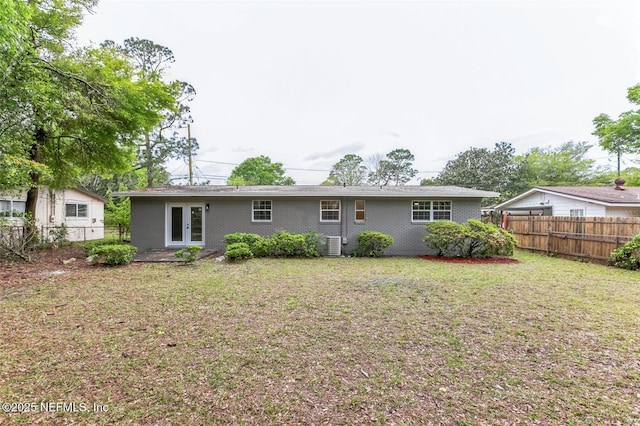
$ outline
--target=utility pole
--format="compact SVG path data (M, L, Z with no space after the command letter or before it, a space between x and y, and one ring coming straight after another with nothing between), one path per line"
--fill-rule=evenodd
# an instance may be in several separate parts
M188 137L188 157L189 179L189 185L193 187L193 177L192 156L192 144L190 128L190 124L187 125Z

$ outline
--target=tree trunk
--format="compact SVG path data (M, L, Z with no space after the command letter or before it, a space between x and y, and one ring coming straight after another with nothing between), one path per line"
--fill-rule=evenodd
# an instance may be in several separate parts
M31 185L27 192L24 223L25 227L24 231L26 235L26 240L29 245L32 242L36 235L37 228L35 223L37 202L38 201L40 176L38 172L30 172ZM44 146L46 139L46 133L44 129L37 128L34 137L34 141L30 149L30 160L37 163L41 163L41 147Z

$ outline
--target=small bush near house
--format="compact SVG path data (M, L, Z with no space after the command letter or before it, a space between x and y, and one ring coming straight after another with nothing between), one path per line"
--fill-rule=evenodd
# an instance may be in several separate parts
M49 236L48 240L52 242L53 243L62 243L67 241L67 238L68 234L66 226L63 224L60 226L49 229Z
M191 245L179 250L174 254L177 258L182 258L187 263L194 263L198 258L198 253L202 250L201 246Z
M309 254L309 257L317 257L322 256L326 249L327 243L325 235L315 231L309 231L303 234L307 246L307 250Z
M283 231L278 231L272 235L270 239L271 255L277 257L309 257L306 240L302 234L294 234L281 230Z
M237 243L233 243L228 245L225 253L225 257L231 261L235 261L245 259L249 259L254 257L252 252L250 249L248 244L243 242L239 242Z
M104 238L106 239L90 240L83 242L77 244L84 251L86 255L91 255L94 249L101 246L110 245L128 245L128 243L124 243L120 241L116 238Z
M466 224L460 224L444 221L432 222L425 225L428 234L423 239L429 247L436 250L438 256L484 258L495 256L511 256L517 243L514 237L508 232L493 224L486 224L474 219L469 219Z
M610 265L620 268L630 270L636 270L640 269L640 233L632 238L629 242L618 248L611 253L611 257L609 261Z
M512 234L496 225L489 223L484 223L475 219L468 219L467 225L471 231L475 241L470 242L469 256L472 257L484 258L494 256L512 256L514 249L517 245L517 241Z
M376 231L364 231L359 233L357 239L357 247L354 252L354 255L358 256L379 257L383 254L384 250L393 244L393 238L389 235Z
M96 255L98 260L102 260L107 265L111 266L129 263L132 261L137 251L136 247L128 245L116 244L118 245L103 245L92 248L91 255Z
M258 234L252 233L232 233L224 236L224 241L227 246L237 243L243 243L247 244L254 256L258 257L262 257L267 256L269 251L268 242L266 238Z
M451 257L460 256L463 250L464 243L469 236L468 228L455 222L445 221L438 221L429 223L424 226L428 233L423 239L429 247L437 251L437 255Z

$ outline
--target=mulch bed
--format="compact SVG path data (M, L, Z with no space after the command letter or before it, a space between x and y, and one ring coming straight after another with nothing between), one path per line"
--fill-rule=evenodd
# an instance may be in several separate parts
M83 250L74 245L66 245L64 246L37 250L30 253L31 262L27 262L0 258L0 289L11 287L18 287L33 284L45 280L53 275L60 274L64 274L78 270L92 268L91 264L86 262ZM68 260L73 258L77 259L65 265L63 261Z
M429 255L421 255L420 258L426 260L432 261L452 263L475 264L506 264L519 263L519 261L515 259L507 257L472 258L454 257L449 257Z

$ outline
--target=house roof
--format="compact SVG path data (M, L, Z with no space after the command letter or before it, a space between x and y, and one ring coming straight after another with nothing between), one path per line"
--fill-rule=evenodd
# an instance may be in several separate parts
M68 188L70 189L74 189L101 202L105 203L105 204L109 202L110 201L106 198L100 195L79 186L78 186L74 188Z
M174 186L158 188L150 188L131 191L117 192L112 195L119 196L142 197L243 197L251 196L272 197L307 197L330 196L373 197L420 197L473 198L496 197L500 195L496 192L472 189L454 186L418 186L414 185L396 186L333 186L311 185L273 186L239 186L217 185L204 185L200 186Z
M56 189L59 191L70 191L74 190L97 200L105 204L109 202L107 198L81 187L77 186L78 187L72 187ZM26 189L16 189L16 195L13 196L13 198L26 198ZM12 191L2 191L0 195L12 194ZM42 186L42 190L46 190L50 189L46 186Z
M627 187L621 190L611 186L604 187L586 186L579 187L563 186L537 186L513 198L495 206L494 210L501 210L508 209L509 205L527 197L534 193L543 193L559 195L564 197L593 203L608 206L636 206L640 205L640 187Z

